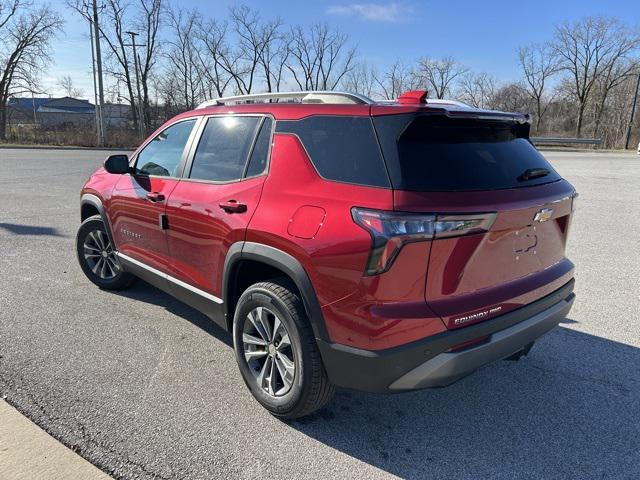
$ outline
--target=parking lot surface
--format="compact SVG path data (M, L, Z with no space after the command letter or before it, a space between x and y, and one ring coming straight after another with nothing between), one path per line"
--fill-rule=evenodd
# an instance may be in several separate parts
M567 251L577 267L576 302L568 320L540 341L524 361L495 363L448 388L388 396L340 390L328 408L304 420L286 423L273 418L254 401L237 372L229 337L204 316L142 282L122 293L100 291L84 277L76 261L74 239L79 222L79 188L107 153L97 151L0 149L0 395L56 438L111 475L121 478L390 478L640 478L640 159L636 154L546 152L547 158L581 192Z

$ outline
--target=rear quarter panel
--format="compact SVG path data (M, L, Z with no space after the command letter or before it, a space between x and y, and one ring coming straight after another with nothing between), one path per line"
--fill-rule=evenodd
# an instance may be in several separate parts
M246 240L272 246L292 255L300 261L311 279L321 306L335 301L351 293L359 283L370 251L371 241L370 235L352 221L351 206L366 205L389 210L392 206L392 191L388 189L373 188L323 180L316 172L298 138L290 134L275 134L269 174L264 186L260 203L249 225ZM296 211L303 206L319 207L326 212L321 224L312 238L302 238L291 235L289 225Z

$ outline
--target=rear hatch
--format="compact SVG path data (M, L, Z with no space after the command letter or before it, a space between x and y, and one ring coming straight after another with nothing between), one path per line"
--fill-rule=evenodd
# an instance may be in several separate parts
M373 118L394 190L394 210L435 215L438 224L460 225L440 235L435 234L429 256L425 296L427 303L443 320L448 328L459 328L491 318L532 302L550 293L569 281L573 274L573 265L565 256L565 247L573 205L574 189L552 167L528 140L529 126L524 117L485 112L471 114L441 110L437 112L377 116Z

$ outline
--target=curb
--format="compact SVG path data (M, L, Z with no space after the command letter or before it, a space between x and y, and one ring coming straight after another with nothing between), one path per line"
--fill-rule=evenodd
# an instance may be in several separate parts
M69 480L108 480L112 478L48 434L4 400L0 399L0 477L4 480L47 480L57 478Z

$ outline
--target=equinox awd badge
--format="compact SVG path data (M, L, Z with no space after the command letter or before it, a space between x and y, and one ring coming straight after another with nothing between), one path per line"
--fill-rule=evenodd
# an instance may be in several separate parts
M553 210L549 208L544 208L546 209L542 209L536 213L533 220L541 223L546 221L550 219L552 215L553 211Z

